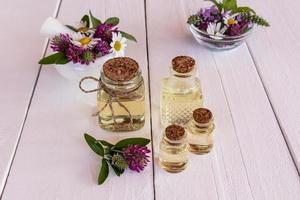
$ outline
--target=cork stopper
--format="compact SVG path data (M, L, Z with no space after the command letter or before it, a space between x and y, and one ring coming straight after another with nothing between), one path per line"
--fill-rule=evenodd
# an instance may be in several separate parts
M170 140L181 140L185 135L185 131L183 127L176 125L172 125L168 126L165 130L165 133L166 137Z
M209 123L212 119L213 115L212 117L212 112L209 110L205 108L199 108L193 111L193 119L198 123L203 123L201 124Z
M137 75L139 68L139 67L138 63L134 60L128 57L117 57L119 58L114 58L110 59L104 63L103 68L104 75L110 79L116 81L127 81L131 80Z
M173 57L172 64L173 70L179 73L188 73L192 71L194 69L195 65L195 61L192 57L186 56L178 56L174 58Z

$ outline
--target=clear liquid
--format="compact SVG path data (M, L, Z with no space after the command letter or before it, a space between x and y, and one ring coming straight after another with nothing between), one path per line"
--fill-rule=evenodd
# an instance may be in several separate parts
M167 126L171 124L175 124L184 125L190 121L192 117L192 112L196 109L203 106L203 98L201 90L200 80L197 78L193 78L192 81L188 81L182 80L183 78L179 79L173 78L166 78L162 80L161 101L161 122L163 126Z
M187 130L188 131L188 135L189 151L195 154L199 154L200 155L208 153L212 150L214 143L214 131L213 133L214 128L214 124L212 123L211 123L206 127L200 128L196 127L193 121L191 121Z
M160 146L159 161L160 165L164 170L169 172L172 173L178 173L182 171L187 167L188 159L188 155L187 146L186 144L179 146L170 146L165 142L163 140Z
M130 117L127 111L121 106L116 101L112 102L112 107L116 121L116 125L114 122L111 109L108 105L100 112L98 116L99 126L104 129L111 131L130 131L137 130L143 127L145 120L144 116L145 112L144 88L142 85L135 93L133 99L118 97L119 102L123 104L127 108L131 114L133 123L131 125ZM105 105L107 103L108 95L104 90L100 90L98 94L98 102L97 106L100 111Z

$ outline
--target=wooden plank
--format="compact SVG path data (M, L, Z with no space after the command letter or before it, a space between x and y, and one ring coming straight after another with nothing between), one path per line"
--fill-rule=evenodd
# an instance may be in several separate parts
M39 28L46 16L52 15L56 9L57 0L51 0L46 2L42 2L37 0L17 1L12 1L2 2L3 6L0 15L0 19L3 29L0 34L0 42L2 47L0 51L0 55L2 62L0 70L0 90L3 92L0 96L0 110L1 112L0 123L0 191L1 195L6 180L20 134L26 114L37 75L40 67L37 62L43 52L44 52L46 39L38 33Z
M74 83L64 79L50 66L45 66L42 70L24 131L12 169L4 192L3 199L28 199L32 200L51 199L115 199L153 199L153 183L152 162L142 173L126 172L122 177L118 177L111 172L106 183L99 187L96 182L101 160L89 148L83 138L83 133L88 132L98 138L102 138L114 142L123 138L137 136L150 138L150 123L148 94L146 90L146 120L145 127L139 131L132 133L109 133L99 129L96 118L90 116L96 109L81 102L79 95L80 91ZM136 36L139 44L128 43L127 55L136 59L139 63L144 75L146 85L148 89L147 68L144 11L143 1L137 0L120 0L116 1L82 0L78 1L64 0L60 8L59 19L67 23L72 24L91 8L94 15L103 19L112 16L118 16L121 20L120 28Z
M255 33L255 35L248 40L248 46L249 48L267 92L271 103L275 112L289 147L298 169L298 174L300 170L300 106L299 102L300 96L300 84L299 80L300 72L299 64L300 60L300 44L298 36L298 33L300 29L300 24L299 20L294 20L300 17L300 6L299 1L293 1L291 0L274 2L269 0L263 1L256 0L247 2L250 6L256 9L257 11L271 22L271 27L263 29L258 29Z
M206 4L200 1L191 1L171 0L157 1L147 1L147 11L151 96L154 139L155 160L157 161L158 148L163 130L159 121L159 96L158 83L161 78L168 75L168 69L171 59L177 55L190 55L196 58L198 64L199 74L202 81L205 105L211 109L214 113L216 124L216 147L211 155L197 156L191 155L190 164L184 173L176 175L168 174L158 167L157 162L155 166L155 183L156 199L280 199L296 199L299 192L299 179L286 145L258 76L253 62L246 46L244 45L237 49L226 52L212 52L197 45L188 32L185 22L189 14L196 12L198 8Z

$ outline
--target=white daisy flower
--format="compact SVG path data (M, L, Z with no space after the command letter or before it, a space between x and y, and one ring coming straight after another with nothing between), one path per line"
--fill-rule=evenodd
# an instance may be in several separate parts
M229 14L231 13L229 13L225 15L223 19L225 25L226 24L228 26L237 24L239 22L234 18L240 13L238 13L231 15Z
M111 52L112 51L115 55L117 57L122 57L124 56L124 52L127 45L126 42L127 41L125 37L124 39L120 33L111 33L113 34L112 43L110 45L112 48Z
M86 22L81 21L78 23L76 23L76 27L78 31L84 33L88 31L90 29L85 26L87 26Z
M219 40L223 39L224 34L227 29L227 28L225 25L221 30L221 22L217 23L211 23L208 25L207 32L210 36L211 38Z
M96 45L99 40L102 40L99 38L92 38L92 35L88 36L86 36L86 35L79 32L72 34L71 38L71 42L75 45L79 47L86 48L92 48Z
M75 25L75 29L76 28L78 32L84 33L93 34L95 33L95 29L92 29L87 27L87 23L82 21L79 22L78 21Z

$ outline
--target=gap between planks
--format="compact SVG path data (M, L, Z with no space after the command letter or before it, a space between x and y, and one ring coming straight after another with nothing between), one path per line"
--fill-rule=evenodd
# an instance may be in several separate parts
M22 124L21 127L16 144L14 148L13 153L7 172L6 176L4 176L5 180L2 188L0 188L0 200L2 199L5 189L10 173L12 167L18 148L22 135L25 125L29 111L34 95L35 91L38 81L41 71L42 65L40 65L38 71L34 84L32 88L31 93L26 110L25 111L24 119ZM58 0L54 11L53 16L54 17L56 18L58 15L62 1L63 0ZM47 49L49 45L49 39L46 39L44 47L42 48L42 52L41 54L43 58L46 54Z
M150 115L149 113L150 119L150 131L151 139L152 157L152 168L153 186L153 194L154 200L156 199L155 184L155 168L154 163L155 165L154 148L153 140L152 121L152 110L151 91L151 86L150 81L151 83L150 74L150 70L149 55L148 36L147 16L147 0L144 0L144 9L145 25L146 43L146 52L147 60L148 78L148 85L149 103Z
M278 116L270 98L269 93L265 85L258 67L258 65L247 42L245 42L249 53L254 65L259 78L262 85L267 98L278 125L284 140L286 144L287 148L292 160L299 177L300 177L300 170L297 166L295 159L295 156L293 150L292 152L292 148L290 145L287 137L283 127Z

